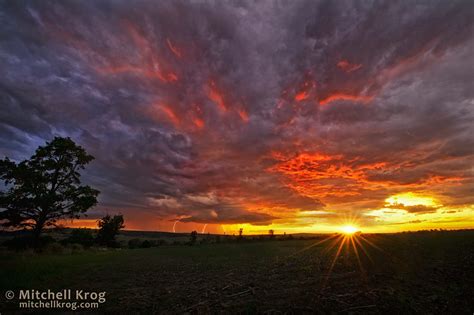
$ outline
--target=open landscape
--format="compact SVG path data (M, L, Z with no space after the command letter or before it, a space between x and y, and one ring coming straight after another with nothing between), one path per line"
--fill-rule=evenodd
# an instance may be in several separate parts
M344 244L331 271L330 270L343 235L300 236L304 239L284 239L280 236L273 240L261 239L257 237L196 245L166 245L142 249L94 249L57 253L9 253L2 250L0 271L1 291L29 288L59 290L66 288L107 292L106 301L94 312L129 313L265 313L269 314L290 313L361 313L434 313L469 314L474 304L474 230L465 231L439 231L395 234L353 235L360 243L356 241L360 264L351 243ZM18 301L7 302L3 298L0 302L0 310L6 314L18 311ZM120 237L137 237L125 234Z
M474 0L122 0L0 0L0 314L436 314L474 314Z

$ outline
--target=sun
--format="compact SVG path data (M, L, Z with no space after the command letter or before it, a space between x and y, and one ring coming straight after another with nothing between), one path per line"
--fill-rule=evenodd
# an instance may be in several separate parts
M352 225L345 225L341 227L341 230L344 234L351 235L358 231L359 229L356 227Z

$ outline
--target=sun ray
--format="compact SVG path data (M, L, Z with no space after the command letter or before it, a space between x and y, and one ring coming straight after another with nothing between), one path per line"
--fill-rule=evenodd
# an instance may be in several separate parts
M324 254L327 253L338 244L338 242L343 240L344 236L345 235L338 235L338 238L332 241L330 245L325 249L323 251Z
M324 289L325 288L330 276L331 276L332 270L333 270L339 256L344 245L346 241L346 237L344 236L341 241L336 253L329 268L324 281L322 285L322 289Z
M333 238L337 236L338 235L331 235L331 236L324 238L324 239L310 245L288 256L290 257L294 256L308 250L325 242L328 241Z
M355 240L354 242L355 237L350 237L351 244L353 249L358 263L362 278L364 281L365 282L367 281L367 277L366 272L362 264L358 249L357 250L357 246L355 244Z
M365 248L364 246L360 241L358 237L355 237L354 239L355 241L359 246L370 261L373 265L374 262L372 258L368 252Z
M361 235L360 238L368 244L374 248L384 253L385 253L385 251L371 241Z

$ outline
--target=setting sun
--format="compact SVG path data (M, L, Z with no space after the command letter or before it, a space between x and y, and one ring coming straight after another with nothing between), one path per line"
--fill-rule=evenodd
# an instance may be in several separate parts
M341 227L341 231L345 234L353 234L359 230L357 227L350 225L346 225Z

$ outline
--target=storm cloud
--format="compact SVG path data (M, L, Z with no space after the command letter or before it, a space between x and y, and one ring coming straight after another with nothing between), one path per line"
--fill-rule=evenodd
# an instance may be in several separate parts
M37 146L57 135L69 136L96 157L85 174L86 181L101 190L99 209L116 209L131 217L146 213L159 220L227 224L243 223L268 224L276 220L289 221L301 211L328 209L337 212L353 211L359 213L382 206L388 196L405 191L433 192L447 205L473 205L474 120L474 2L468 1L269 1L0 1L0 154L19 160L30 156Z

